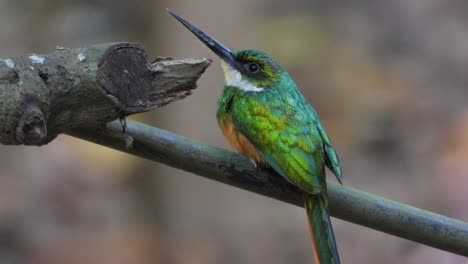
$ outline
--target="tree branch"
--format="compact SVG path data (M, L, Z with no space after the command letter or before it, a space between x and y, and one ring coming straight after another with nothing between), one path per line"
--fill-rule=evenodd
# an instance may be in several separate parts
M180 60L160 59L151 63L146 52L140 45L128 43L110 43L75 49L58 48L55 52L44 55L31 54L10 58L0 59L0 125L0 143L9 145L13 144L40 145L46 144L55 138L58 134L67 132L80 127L99 127L117 118L150 110L187 96L196 87L195 82L211 63L209 59L194 59Z
M122 126L117 122L110 122L105 129L99 131L82 129L71 132L70 135L106 146L190 172L217 181L299 206L303 206L302 196L298 189L270 170L264 169L255 169L247 158L226 150L202 144L172 133L135 122L128 122L126 134L122 134ZM463 222L363 192L344 186L329 182L329 202L331 213L335 217L387 233L468 257L468 224ZM127 144L129 136L133 139L131 146Z

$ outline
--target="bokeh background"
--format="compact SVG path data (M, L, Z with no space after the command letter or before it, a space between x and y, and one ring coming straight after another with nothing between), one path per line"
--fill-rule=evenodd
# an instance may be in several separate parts
M286 67L320 115L341 156L346 185L462 220L468 221L468 39L468 2L461 0L405 0L383 1L360 0L340 1L332 0L180 1L134 0L61 1L47 0L0 0L0 57L10 57L24 53L52 51L56 46L79 47L96 43L126 40L143 43L152 56L191 57L214 57L210 51L165 12L165 7L171 8L234 49L251 48L263 50L273 55ZM168 263L309 263L313 261L305 215L301 209L158 164L140 159L66 136L61 136L46 147L0 146L0 263L62 264L103 263L125 264ZM335 219L334 224L342 260L347 263L468 263L465 258ZM148 123L214 145L227 147L215 122L216 99L222 91L223 77L218 65L214 63L200 79L198 88L192 96L147 114L133 117Z

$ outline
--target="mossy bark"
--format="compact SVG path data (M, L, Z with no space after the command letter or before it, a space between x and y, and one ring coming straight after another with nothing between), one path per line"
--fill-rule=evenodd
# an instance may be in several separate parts
M52 53L43 55L31 54L10 58L0 59L0 143L8 145L22 144L29 145L46 145L58 135L83 127L99 127L114 119L132 114L148 111L189 95L196 86L195 82L211 63L209 59L194 59L180 60L160 59L150 62L147 53L140 45L128 43L110 43L75 49L58 48Z

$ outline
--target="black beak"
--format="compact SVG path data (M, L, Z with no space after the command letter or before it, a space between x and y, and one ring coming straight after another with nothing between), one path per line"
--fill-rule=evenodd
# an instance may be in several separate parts
M217 55L235 69L240 70L239 64L236 60L235 55L231 50L222 44L218 41L202 31L186 20L167 8L166 10L196 36L200 40L208 47Z

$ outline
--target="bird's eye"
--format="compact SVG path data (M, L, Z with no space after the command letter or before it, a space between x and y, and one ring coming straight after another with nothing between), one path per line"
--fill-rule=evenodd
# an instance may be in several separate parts
M259 64L255 63L249 63L247 66L248 71L251 73L256 73L258 72L260 68Z

